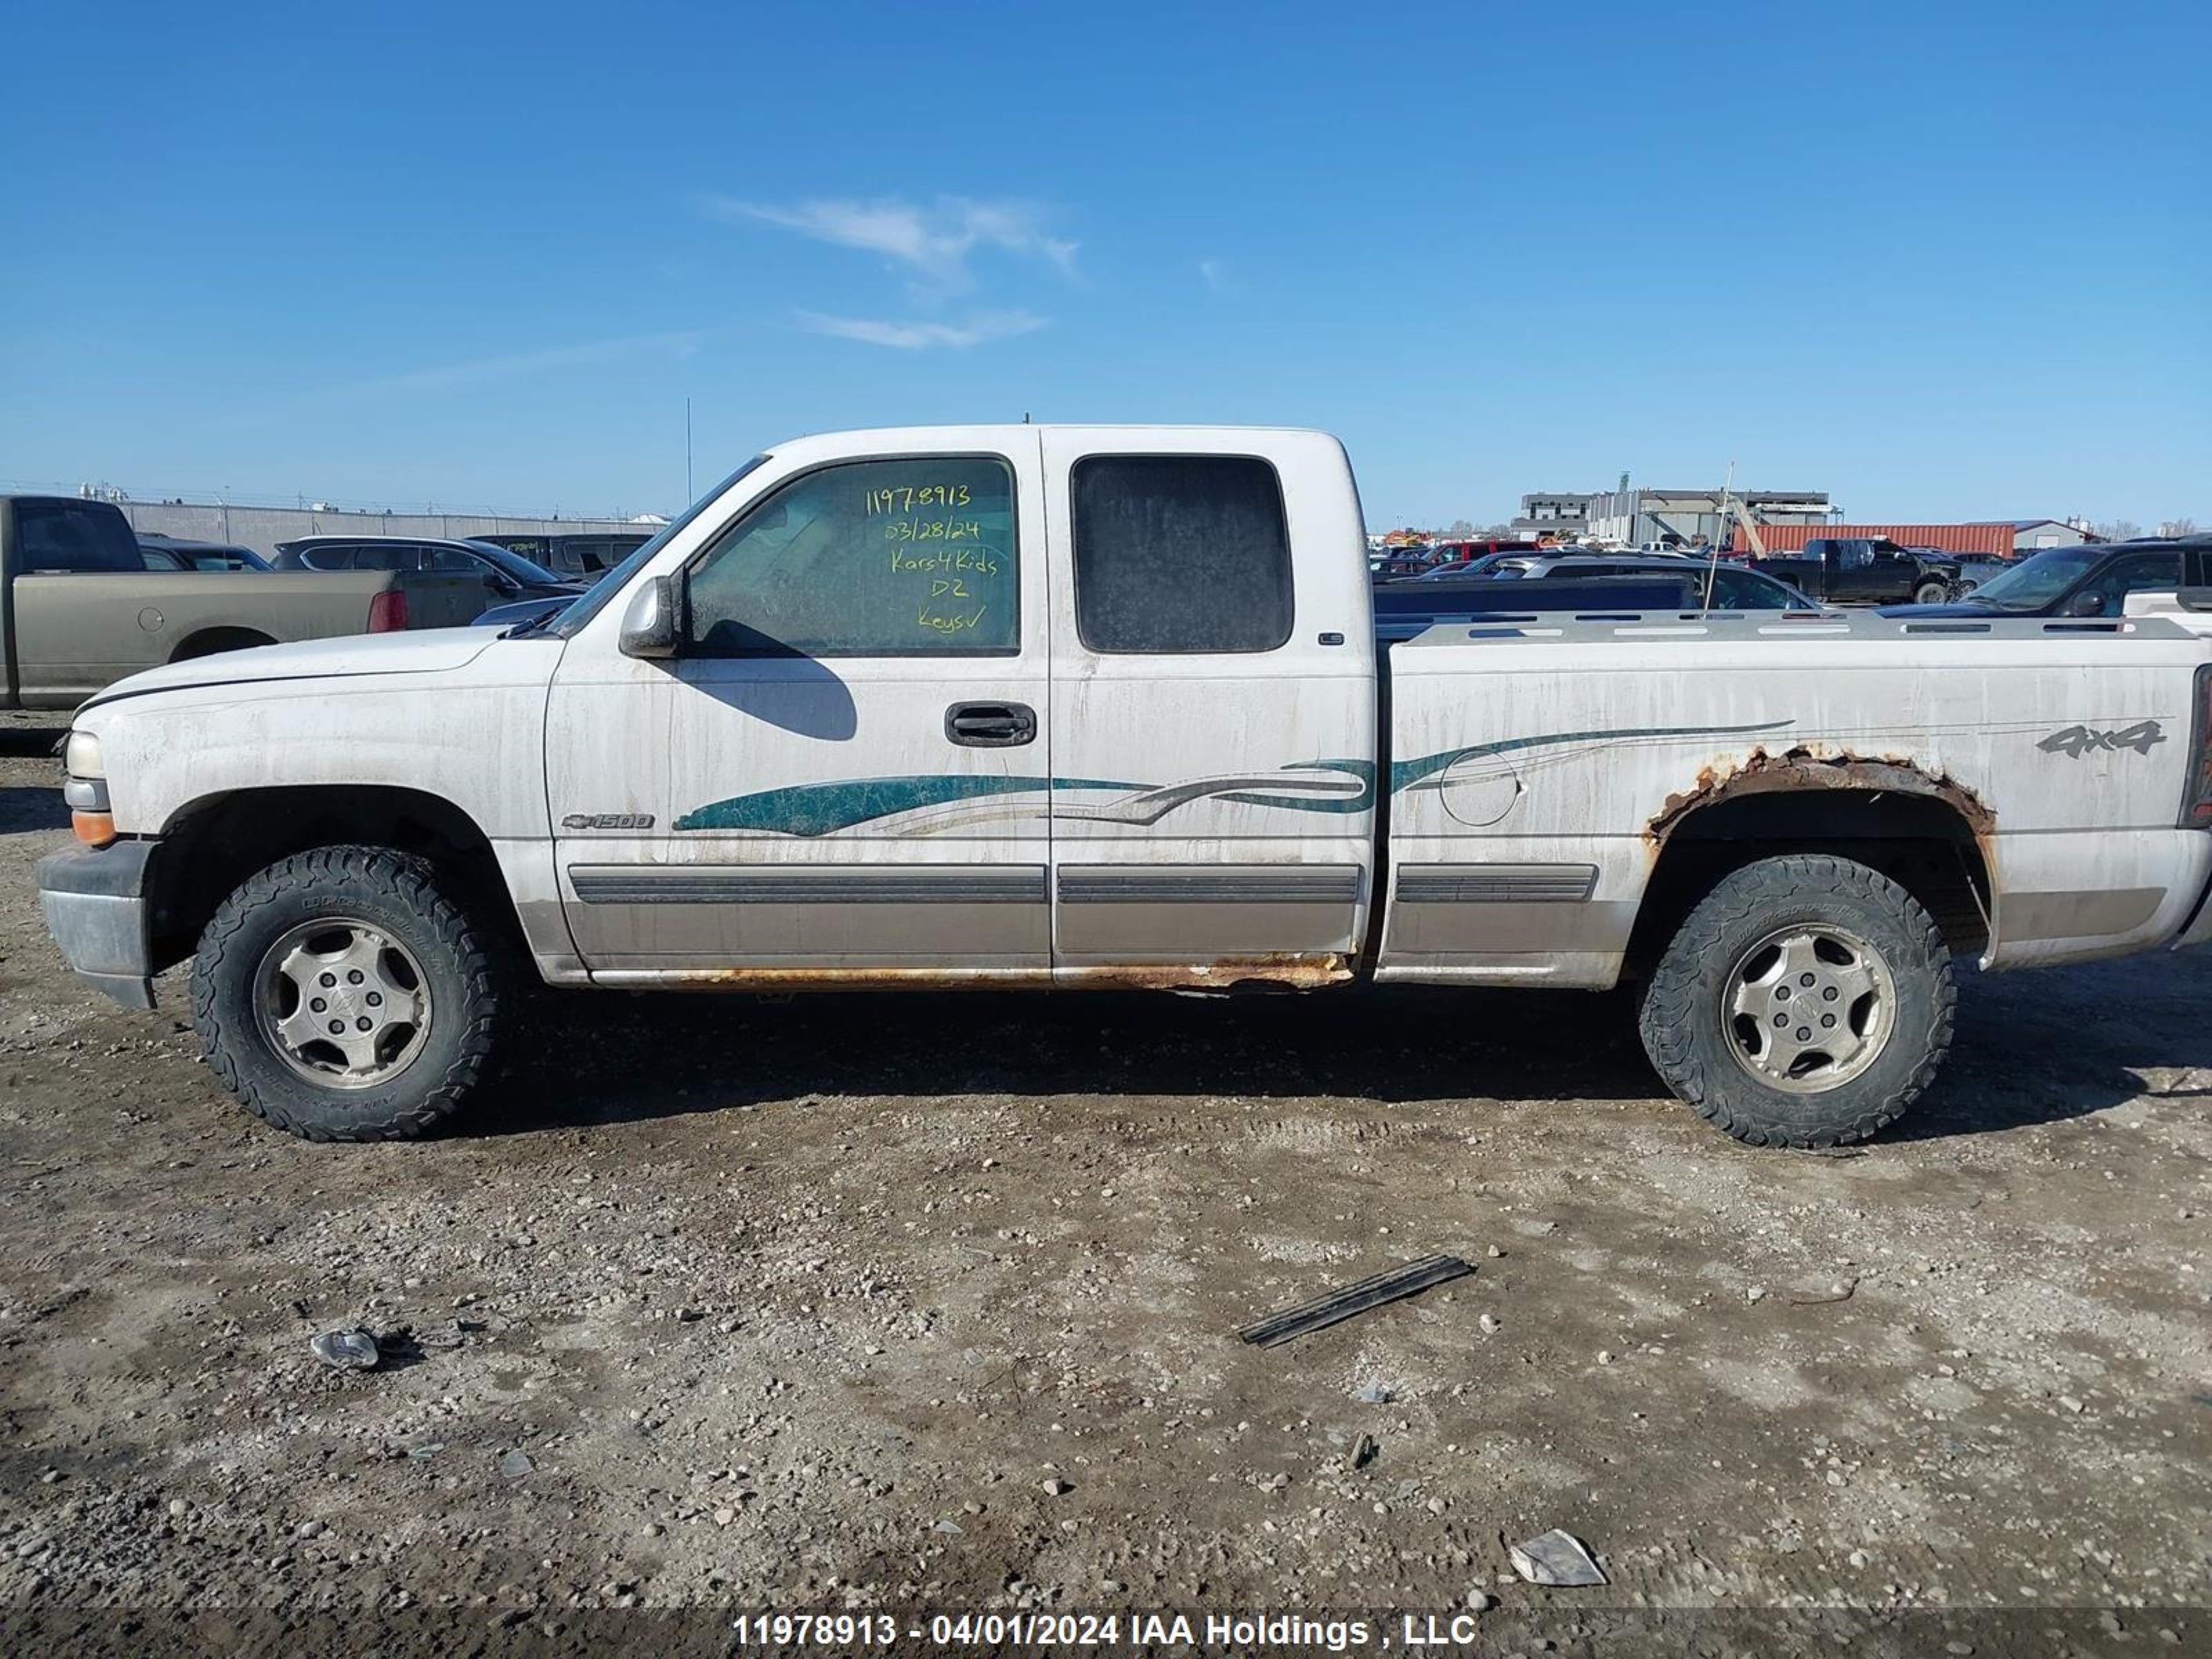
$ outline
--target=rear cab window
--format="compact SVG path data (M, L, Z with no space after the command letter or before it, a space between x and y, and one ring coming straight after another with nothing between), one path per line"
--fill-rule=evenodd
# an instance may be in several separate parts
M1075 617L1079 639L1097 653L1252 653L1275 650L1288 642L1294 623L1292 565L1282 488L1272 464L1255 457L1115 454L1086 456L1073 464L1070 481Z
M147 568L138 544L126 520L116 508L103 503L27 498L15 502L17 569L25 574L60 574L143 572Z

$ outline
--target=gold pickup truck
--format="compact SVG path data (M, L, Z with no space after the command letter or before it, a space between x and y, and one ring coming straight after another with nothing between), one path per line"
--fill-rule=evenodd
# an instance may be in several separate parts
M149 568L124 514L112 504L67 497L0 495L0 708L73 708L113 682L144 669L226 651L337 635L468 624L488 603L483 583L475 578L377 572L241 572Z

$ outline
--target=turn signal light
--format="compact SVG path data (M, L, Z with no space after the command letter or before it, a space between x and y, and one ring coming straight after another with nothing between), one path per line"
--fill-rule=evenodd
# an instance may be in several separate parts
M408 625L407 601L404 592L397 587L373 595L369 611L367 632L404 631Z
M112 812L77 810L71 812L72 828L76 838L87 846L97 848L110 844L118 838Z

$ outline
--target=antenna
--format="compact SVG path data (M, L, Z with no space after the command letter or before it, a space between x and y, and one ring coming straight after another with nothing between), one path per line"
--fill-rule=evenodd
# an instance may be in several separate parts
M1733 533L1729 514L1729 504L1732 490L1734 462L1729 464L1719 507L1718 525L1715 537L1709 545L1708 573L1705 587L1703 609L1709 611L1712 607L1712 596L1717 580L1720 546L1719 533Z

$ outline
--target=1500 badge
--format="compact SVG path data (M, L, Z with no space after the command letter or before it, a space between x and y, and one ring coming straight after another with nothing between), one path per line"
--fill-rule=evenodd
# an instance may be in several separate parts
M650 830L655 822L654 815L647 814L576 814L567 815L560 823L563 830L572 831L615 831Z
M2090 751L2130 750L2146 756L2153 746L2166 740L2166 735L2156 720L2140 721L2122 729L2106 731L2075 725L2053 732L2039 741L2038 748L2047 752L2063 753L2077 759Z

